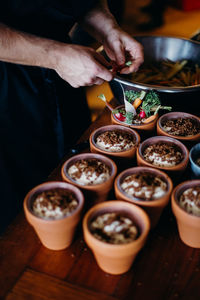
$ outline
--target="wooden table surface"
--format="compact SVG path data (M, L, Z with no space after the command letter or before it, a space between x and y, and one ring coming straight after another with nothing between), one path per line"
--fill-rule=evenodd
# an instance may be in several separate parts
M130 270L126 273L122 275L110 275L103 272L97 265L91 251L86 245L83 239L81 225L78 230L73 243L70 247L65 250L59 251L51 251L42 246L33 229L27 222L22 211L17 217L7 230L0 238L0 299L11 299L15 300L30 299L45 299L94 300L98 299L105 300L117 299L156 300L160 299L164 300L175 299L193 300L200 299L200 249L191 248L183 244L179 237L175 220L172 214L170 206L168 206L163 213L159 223L155 229L151 232L145 246L136 258ZM100 126L110 123L110 116L109 112L106 108L105 111L90 127L81 138L80 142L86 140L92 130ZM61 162L57 169L51 174L48 180L61 180L60 173Z

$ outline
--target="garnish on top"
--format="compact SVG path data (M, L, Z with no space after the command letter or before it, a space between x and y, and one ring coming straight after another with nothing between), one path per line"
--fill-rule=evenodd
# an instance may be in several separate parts
M128 90L130 91L125 91L125 101L129 102L135 108L134 113L126 110L125 108L117 109L113 110L112 112L117 119L122 122L124 122L130 125L133 124L137 124L148 123L154 120L155 119L157 114L160 109L165 110L171 111L173 107L167 106L162 106L158 95L155 91L140 91Z

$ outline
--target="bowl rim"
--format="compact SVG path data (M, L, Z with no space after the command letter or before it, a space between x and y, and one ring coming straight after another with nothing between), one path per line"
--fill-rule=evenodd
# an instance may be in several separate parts
M102 154L92 153L87 153L89 152L85 153L77 154L71 157L64 162L61 168L61 173L63 178L67 178L70 182L70 183L75 185L81 189L86 189L90 190L91 188L93 191L94 187L103 187L105 183L114 179L117 173L117 167L115 162L110 158ZM67 168L71 166L73 163L74 162L80 159L84 159L86 157L84 156L98 159L105 163L111 167L111 174L109 178L105 181L101 183L97 184L87 185L82 185L78 183L70 177L67 173Z
M164 135L165 134L167 136L178 139L183 140L189 141L190 140L195 139L199 137L200 139L200 132L194 135L188 136L183 136L173 135L169 133L168 133L164 130L162 125L161 123L165 118L170 119L169 117L176 114L179 116L175 117L170 118L172 119L175 119L179 117L183 116L194 119L200 124L200 118L197 116L193 114L185 112L183 112L177 111L179 112L172 111L174 112L170 112L166 113L159 117L159 119L157 121L157 125Z
M96 129L91 133L90 137L90 141L94 148L98 151L104 154L109 154L113 155L120 156L120 154L135 151L135 150L138 146L140 142L140 135L134 129L120 125L116 125L112 124L114 125L108 125L102 126ZM136 142L134 146L129 149L121 150L123 151L107 151L98 147L96 144L95 140L98 136L99 134L104 132L107 131L115 131L113 130L125 131L129 133L135 137L136 138Z
M168 170L168 171L172 170L176 170L178 171L182 165L183 165L189 161L189 151L185 145L180 141L177 139L170 137L166 136L162 136L158 135L160 136L155 136L148 138L141 143L137 149L138 152L137 152L139 156L145 163L147 165L150 167L152 167L163 170ZM181 150L184 155L184 157L182 161L178 164L174 166L170 167L164 166L160 166L154 165L146 161L143 156L142 148L144 147L146 148L148 146L148 142L153 140L158 140L157 142L161 141L168 142L174 144L176 144ZM147 143L147 146L146 147L143 145L146 145Z
M125 170L119 174L117 176L115 180L115 189L116 189L127 198L127 201L129 201L135 204L139 205L150 206L154 206L154 204L162 203L163 201L163 197L171 196L170 195L173 189L173 183L171 179L166 173L159 169L154 168L145 166L136 166L138 167L133 167ZM142 173L143 171L159 175L167 184L167 190L162 197L156 198L149 201L141 200L143 199L135 197L133 196L129 196L121 187L121 182L126 176L137 173ZM128 175L126 174L130 172L130 174Z
M43 223L56 222L63 222L61 221L67 218L68 219L72 219L74 215L80 211L83 208L85 200L84 201L84 196L81 190L77 187L69 183L61 181L48 181L50 182L45 182L36 186L29 191L26 195L24 199L23 205L25 210L30 214L32 218ZM31 207L33 200L34 196L43 191L54 189L55 188L57 188L64 189L72 191L75 195L78 201L78 204L76 208L69 215L58 218L45 218L41 217L34 213L34 212Z

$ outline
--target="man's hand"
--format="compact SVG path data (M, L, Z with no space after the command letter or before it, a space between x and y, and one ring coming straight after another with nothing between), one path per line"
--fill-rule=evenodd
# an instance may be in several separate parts
M106 52L109 57L117 66L121 73L127 74L132 72L137 71L140 65L143 61L143 47L134 39L128 34L123 31L118 25L115 19L109 10L107 5L106 0L99 0L98 4L90 11L87 14L81 21L80 19L80 24L95 38L103 45ZM126 61L131 61L131 65L129 67L125 66Z
M54 68L58 74L72 86L75 87L97 85L101 85L105 81L111 81L113 78L113 74L107 69L110 65L103 56L96 52L92 48L75 45L66 45L62 44L60 47L56 47L55 53L56 61Z
M117 28L113 30L111 35L107 35L104 39L103 44L105 50L110 59L116 63L119 67L120 71L120 73L125 74L131 73L132 72L136 72L141 64L143 63L143 49L142 45L132 38L129 35L118 28ZM129 66L124 65L127 61L131 61L131 65Z

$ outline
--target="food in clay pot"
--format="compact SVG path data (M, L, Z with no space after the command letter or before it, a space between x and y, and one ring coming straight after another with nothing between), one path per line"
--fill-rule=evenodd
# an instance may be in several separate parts
M137 238L138 234L138 229L137 227L131 219L127 217L122 214L114 212L109 212L100 215L93 219L90 224L89 228L94 237L104 242L112 244L125 244L135 240Z
M161 116L157 122L157 134L160 135L172 137L177 139L183 142L190 148L192 144L200 140L200 119L198 116L191 114L183 112L171 112L165 114Z
M176 219L179 235L182 242L191 247L196 248L200 248L200 234L199 236L200 228L200 180L188 180L190 181L185 181L176 186L172 193L171 201L173 213Z
M86 203L89 206L107 199L108 194L112 188L114 179L116 175L117 171L117 167L114 161L108 157L101 154L93 153L81 153L73 156L66 161L63 165L61 169L61 173L63 180L69 183L73 184L81 189L85 195Z
M148 91L150 92L143 91L139 91L129 90L124 93L125 97L124 102L125 100L125 106L121 106L115 109L112 109L112 118L118 122L125 125L134 126L139 126L147 124L155 121L158 116L158 112L160 109L165 110L170 110L173 108L169 106L162 106L158 94L154 91ZM99 98L106 102L105 95L99 95Z
M144 150L143 155L144 159L149 163L150 163L155 166L164 167L172 167L179 164L183 159L183 154L180 148L177 146L171 143L160 141L160 142L150 145Z
M46 219L57 219L68 216L76 209L78 205L78 201L75 195L72 191L64 189L58 188L53 188L55 189L46 190L38 194L37 195L34 200L32 204L32 207L33 213L39 217Z
M143 208L147 213L150 219L151 223L151 228L154 228L157 224L164 208L168 204L171 193L173 186L172 181L168 175L160 170L154 168L146 167L134 167L125 170L119 174L115 180L115 194L117 198L133 203Z
M159 169L164 170L171 176L173 176L173 180L177 180L187 167L189 159L189 152L187 148L183 143L176 139L171 137L165 136L155 136L147 139L142 142L137 149L137 165L142 166L153 167Z
M76 187L68 183L56 181L51 181L39 185L29 191L24 200L24 211L27 220L34 229L43 245L52 250L61 250L70 246L74 238L76 229L80 220L84 204L84 197L81 191Z
M88 159L84 159L78 160L73 164L69 167L68 172L69 177L74 180L77 184L84 185L91 185L100 184L108 180L111 174L111 170L110 167L100 160L95 158L92 158Z
M95 143L97 147L103 150L110 152L119 152L128 150L136 146L136 137L127 132L117 129L113 129L113 130L103 132L97 136Z

